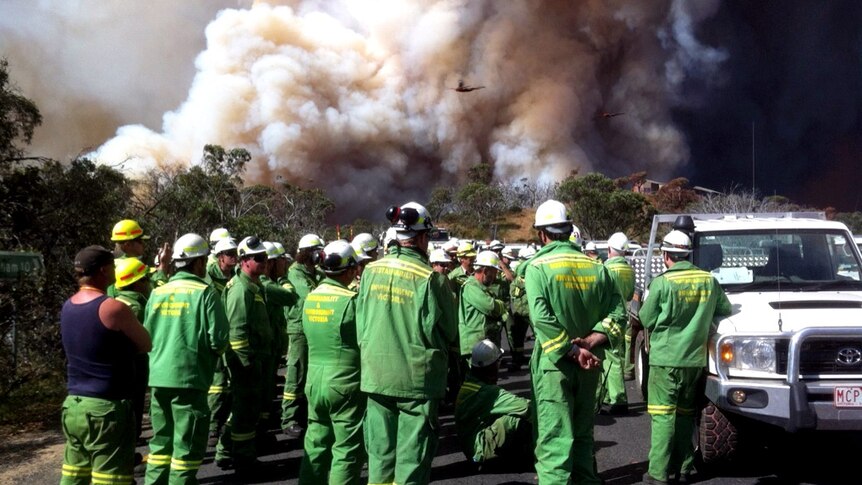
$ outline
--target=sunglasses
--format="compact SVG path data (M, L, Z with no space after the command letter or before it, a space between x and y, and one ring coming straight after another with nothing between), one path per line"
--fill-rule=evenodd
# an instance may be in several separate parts
M251 259L258 263L262 263L266 261L267 261L268 257L266 253L260 253L252 256Z

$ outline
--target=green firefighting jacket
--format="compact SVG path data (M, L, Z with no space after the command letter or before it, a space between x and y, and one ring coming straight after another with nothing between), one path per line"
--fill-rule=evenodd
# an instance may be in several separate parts
M448 278L453 281L457 282L459 285L463 286L463 285L471 275L468 275L462 266L459 266L454 269L448 274Z
M214 288L218 291L220 295L224 292L225 287L230 278L231 277L225 277L216 260L214 264L207 264L206 280L211 283Z
M292 307L288 312L287 321L287 334L302 334L302 304L307 295L315 288L320 280L319 274L316 269L309 270L306 266L298 263L295 263L290 266L287 276L289 282L293 287L298 299L297 304Z
M522 262L513 270L514 278L510 285L510 298L512 310L514 314L524 317L529 317L529 306L526 293L524 275L527 266L527 262Z
M478 434L500 417L510 415L530 420L530 400L515 395L496 385L488 384L476 378L469 372L457 396L454 417L459 441L466 456L475 457L483 452L481 442L477 443Z
M149 386L156 387L195 389L205 391L211 386L217 358L227 348L229 326L222 303L217 292L200 278L186 271L179 271L164 285L153 290L146 307L145 327L150 334L153 344L149 357Z
M362 276L357 304L357 327L361 352L361 391L402 398L423 399L443 398L446 382L448 347L456 341L458 321L455 301L444 275L431 271L426 255L413 248L393 247L387 256L366 266Z
M630 302L634 294L635 282L635 276L634 271L624 257L620 256L615 256L605 261L604 265L609 270L609 274L614 282L624 302Z
M496 298L503 301L506 306L508 306L510 298L510 290L511 282L508 281L502 271L498 271L497 279L489 285L492 294Z
M506 313L506 307L503 301L496 299L491 287L482 285L475 277L469 277L461 288L459 303L459 319L458 330L460 341L460 352L462 356L471 354L473 345L484 339L489 332L502 324L501 320Z
M292 286L288 282L287 286L278 284L267 276L261 276L260 279L266 303L267 312L271 328L274 338L273 340L272 351L275 355L285 355L287 347L286 315L299 300L297 295Z
M722 288L711 274L696 267L688 261L680 261L650 282L648 295L640 309L639 316L642 324L649 332L650 344L649 365L677 367L705 367L707 360L707 339L714 316L722 316L731 314L731 305Z
M126 304L132 311L140 323L143 324L145 320L145 309L147 302L147 297L139 292L124 290L117 290L116 299Z
M551 370L558 366L571 348L571 339L584 337L593 331L606 333L605 326L613 322L620 322L626 317L622 301L611 278L600 261L593 260L576 250L574 244L568 241L554 241L540 249L535 256L526 263L525 276L525 286L528 298L530 316L536 338L536 345L533 356L538 359L539 368Z
M267 313L266 304L262 288L256 283L243 271L239 271L227 284L223 297L224 304L230 327L230 352L236 356L242 365L246 367L258 358L271 355L273 351L272 346L273 336Z
M325 381L328 385L341 392L353 392L359 390L360 380L360 355L356 330L356 292L348 290L344 285L327 277L305 299L302 315L303 327L308 344L308 383Z

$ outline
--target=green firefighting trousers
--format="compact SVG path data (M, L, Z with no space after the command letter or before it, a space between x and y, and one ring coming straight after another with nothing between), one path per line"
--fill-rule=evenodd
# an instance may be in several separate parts
M365 413L366 397L359 389L358 381L354 386L331 386L329 382L322 381L318 383L310 382L307 391L309 405L308 426L304 444L305 453L302 462L299 480L299 484L359 484L365 456L363 439L362 420Z
M625 353L622 357L622 360L624 376L629 380L633 378L634 374L634 362L630 359L632 346L633 333L631 325L627 325L625 333Z
M216 449L216 460L232 460L238 465L255 460L256 456L255 440L256 436L256 429L260 411L261 378L262 374L261 363L253 360L248 367L243 367L238 359L228 359L229 366L232 400L230 417L226 423Z
M529 317L524 316L513 313L507 321L507 337L511 347L510 352L511 352L512 362L521 364L527 360L524 354L524 349L526 334L529 327Z
M593 427L596 390L602 372L595 370L587 371L579 368L575 362L560 361L561 368L540 368L539 359L535 355L531 362L532 386L534 398L532 404L535 410L536 466L539 481L542 485L575 483L580 484L601 484L594 467L594 450Z
M225 365L224 355L216 361L216 366L213 380L208 392L208 405L211 413L210 432L217 432L221 429L228 418L230 411L231 398L227 366Z
M307 374L308 345L305 335L301 333L289 334L289 344L287 357L285 383L284 387L282 409L282 428L287 428L293 425L300 425L300 409L305 401L304 392Z
M62 407L62 421L63 431L66 439L62 469L61 485L77 484L86 485L91 483L99 485L129 483L133 482L134 454L134 419L131 400L108 400L79 396L67 396Z
M150 413L153 431L153 436L149 442L150 454L147 462L146 477L146 484L196 484L198 471L205 456L210 415L206 393L200 390L188 389L153 387L151 391L151 404Z
M608 332L609 341L602 364L602 370L603 376L600 384L597 390L597 403L600 407L601 403L612 405L617 405L628 404L623 373L622 362L624 359L623 354L625 346L624 336L619 326L612 322L608 322L605 327Z
M485 463L498 458L510 465L516 463L532 464L534 446L532 438L532 426L527 419L516 416L507 415L500 417L477 434L475 438L475 447L476 453L471 459L476 463Z
M375 394L368 394L367 408L364 423L366 449L368 453L368 485L396 483L400 485L427 484L430 479L431 464L437 448L439 427L437 419L438 415L439 400L435 399L424 400L418 399L397 398Z
M259 426L259 431L266 431L269 425L270 414L273 407L273 401L276 395L276 386L278 359L274 356L262 356L261 361L262 372L261 385L261 398Z
M692 434L694 430L697 384L704 369L694 367L686 368L651 366L648 385L648 412L651 416L651 441L648 472L655 479L668 481L668 474L691 473L693 467L694 453Z

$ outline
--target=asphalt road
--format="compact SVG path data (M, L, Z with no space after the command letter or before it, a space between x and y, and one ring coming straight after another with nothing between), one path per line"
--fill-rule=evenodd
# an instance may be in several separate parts
M746 459L717 471L714 475L700 475L696 482L707 484L861 484L862 433L854 432L827 433L787 435L779 432L773 446L752 452ZM645 411L645 405L631 382L629 382L630 415L624 417L596 416L595 427L596 455L600 477L609 485L639 483L646 470L649 441L649 418ZM438 484L537 484L535 472L531 470L500 472L478 472L468 464L458 447L452 414L448 412L440 415L441 435L439 448L433 463L432 482ZM302 453L301 444L278 433L278 443L272 452L260 457L267 465L261 469L261 479L254 483L296 483ZM222 471L212 463L212 450L209 450L205 464L199 474L200 483L236 483L230 471ZM529 393L529 373L525 370L513 373L502 370L500 384L506 389L525 396Z

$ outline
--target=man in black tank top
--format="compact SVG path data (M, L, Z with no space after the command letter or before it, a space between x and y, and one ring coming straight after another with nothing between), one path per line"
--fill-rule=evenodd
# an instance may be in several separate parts
M88 246L75 256L75 271L80 290L63 304L61 315L61 336L67 359L67 380L68 396L63 404L62 423L66 442L60 484L119 483L131 483L133 479L134 437L134 418L131 401L135 354L149 352L152 344L149 335L126 305L105 295L106 288L114 282L114 262L111 252L101 246Z

